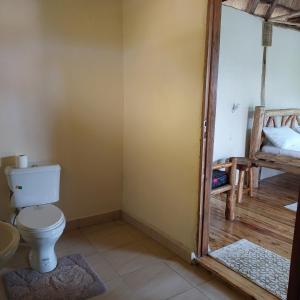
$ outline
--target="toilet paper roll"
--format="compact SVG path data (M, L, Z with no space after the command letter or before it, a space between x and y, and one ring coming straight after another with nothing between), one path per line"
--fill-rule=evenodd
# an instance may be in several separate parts
M28 157L25 155L18 155L16 158L16 164L17 168L27 168L28 166Z

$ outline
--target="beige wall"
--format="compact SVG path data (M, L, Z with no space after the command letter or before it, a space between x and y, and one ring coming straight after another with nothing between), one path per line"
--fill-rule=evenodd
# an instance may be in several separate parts
M62 165L61 198L59 204L69 219L102 213L120 209L122 192L122 120L123 106L122 81L122 0L49 0L1 0L0 7L0 154L2 161L0 184L0 219L8 217L8 193L2 167L8 162L2 158L19 153L27 153L32 161L55 161Z
M122 208L125 212L158 230L163 234L180 243L190 250L194 249L197 226L197 209L200 137L201 104L203 79L206 17L206 0L124 0L124 27L124 130L124 194Z
M62 164L61 200L59 204L69 219L107 212L120 208L123 188L123 208L128 214L149 225L191 250L195 247L195 236L197 228L198 176L201 106L203 78L206 11L206 0L50 0L1 0L0 12L0 132L2 167L0 171L0 196L1 202L0 219L8 215L8 193L2 168L9 162L4 158L19 153L27 153L32 161L53 161Z

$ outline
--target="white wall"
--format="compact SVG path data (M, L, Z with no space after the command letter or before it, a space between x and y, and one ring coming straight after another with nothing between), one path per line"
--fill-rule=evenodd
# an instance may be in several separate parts
M263 47L261 46L262 24L262 19L223 5L222 17L219 72L215 139L214 154L214 160L236 156L242 156L247 155L250 130L252 126L252 112L255 106L260 104ZM266 108L283 108L300 107L300 32L288 29L284 29L273 26L273 45L267 49L266 96ZM264 170L262 177L268 177L279 172ZM241 107L233 114L231 109L234 103L239 103Z
M300 108L300 32L295 30L279 28L274 26L273 29L273 43L272 47L268 49L267 64L266 89L266 105L271 108Z
M267 61L266 84L266 106L269 108L300 108L300 32L298 31L273 26L273 38L272 47L267 48ZM262 178L265 178L276 175L282 172L263 168L262 174Z
M215 133L214 160L226 158L233 156L245 156L247 130L251 125L249 121L249 112L253 111L254 107L260 104L260 89L261 83L262 61L261 30L261 19L252 16L244 12L225 6L223 6L222 11L221 36L219 66L218 89ZM233 103L240 104L238 109L234 114L232 110Z

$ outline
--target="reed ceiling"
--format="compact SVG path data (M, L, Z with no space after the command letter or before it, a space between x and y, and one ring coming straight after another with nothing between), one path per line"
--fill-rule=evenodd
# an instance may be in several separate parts
M294 28L295 29L300 30L300 0L222 0L223 4L246 12L263 18L267 21L286 27Z

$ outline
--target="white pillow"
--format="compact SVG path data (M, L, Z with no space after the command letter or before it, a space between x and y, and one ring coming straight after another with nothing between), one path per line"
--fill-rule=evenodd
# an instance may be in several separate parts
M263 131L267 138L273 145L282 149L291 150L289 149L294 149L300 147L300 134L295 132L295 131L288 127L280 127L276 128L272 127L265 127L264 126Z
M293 129L298 133L300 133L300 126L298 126Z

